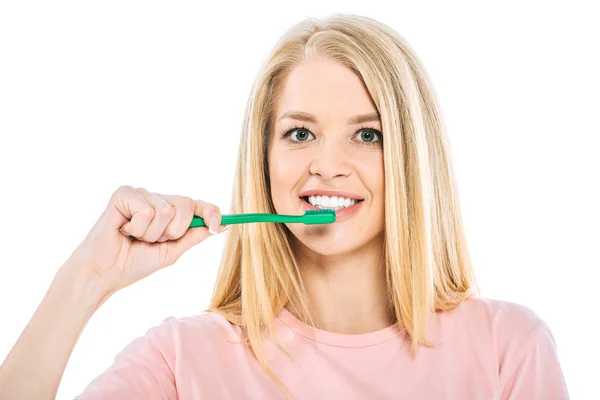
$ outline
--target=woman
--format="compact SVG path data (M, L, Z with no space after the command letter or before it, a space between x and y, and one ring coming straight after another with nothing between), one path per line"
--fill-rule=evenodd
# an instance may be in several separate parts
M336 222L329 225L277 224L233 224L225 246L215 290L207 313L183 318L169 318L129 344L116 358L113 365L88 385L78 399L339 399L568 399L568 395L552 335L546 323L524 305L479 297L468 253L444 125L435 95L422 64L405 40L388 27L367 17L336 14L324 20L308 19L291 28L276 45L258 77L248 103L238 163L232 213L266 212L295 215L316 207L340 207ZM176 261L183 252L220 230L221 212L215 205L181 196L164 195L123 186L114 193L103 215L57 274L38 310L1 368L0 387L7 398L53 398L76 340L93 313L115 292ZM211 232L204 228L187 229L195 214L211 222Z

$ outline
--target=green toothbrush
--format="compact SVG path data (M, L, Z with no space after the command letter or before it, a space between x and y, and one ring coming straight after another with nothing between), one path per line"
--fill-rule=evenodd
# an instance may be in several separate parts
M304 215L289 215L262 213L234 214L228 214L222 215L221 225L227 225L244 223L261 222L288 223L321 224L328 224L333 223L336 219L335 209L320 209L318 210L307 210ZM189 228L206 226L204 219L198 216L194 216Z

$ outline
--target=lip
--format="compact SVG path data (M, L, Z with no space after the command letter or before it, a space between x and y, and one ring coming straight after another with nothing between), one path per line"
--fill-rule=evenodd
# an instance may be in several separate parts
M364 200L358 202L350 207L346 207L342 209L336 210L336 219L334 223L342 222L349 219L362 209ZM300 198L300 201L304 210L315 210L320 209L306 201L302 198Z
M314 195L325 195L329 197L334 196L344 197L346 198L358 200L364 200L364 197L352 192L340 190L327 189L323 189L313 188L315 189L310 189L299 192L299 197L304 197Z

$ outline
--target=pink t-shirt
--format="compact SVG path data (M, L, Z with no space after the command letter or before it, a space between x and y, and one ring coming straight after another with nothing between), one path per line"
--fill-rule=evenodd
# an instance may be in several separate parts
M477 297L466 300L453 311L432 315L428 339L440 345L436 348L420 347L415 361L411 359L407 341L403 339L396 325L366 334L341 334L315 329L297 319L284 308L274 324L280 338L295 360L290 359L270 341L266 342L265 351L271 367L296 399L319 399L502 400L569 399L553 336L545 322L528 307L510 302ZM280 399L284 398L254 357L250 349L230 341L241 341L240 329L216 313L209 312L196 316L181 318L170 317L125 347L116 357L113 365L92 381L77 400L93 399Z

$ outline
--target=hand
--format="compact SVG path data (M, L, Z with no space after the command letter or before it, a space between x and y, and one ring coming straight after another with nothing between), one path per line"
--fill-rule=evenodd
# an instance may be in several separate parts
M134 188L130 186L121 186L114 192L106 209L82 242L65 264L71 268L80 269L76 273L92 281L108 292L113 293L142 279L160 269L175 263L184 252L211 235L208 227L199 227L189 228L194 215L202 217L208 224L213 215L218 216L215 222L216 233L220 233L230 227L220 226L221 213L218 207L214 204L181 196L152 193L143 188Z

